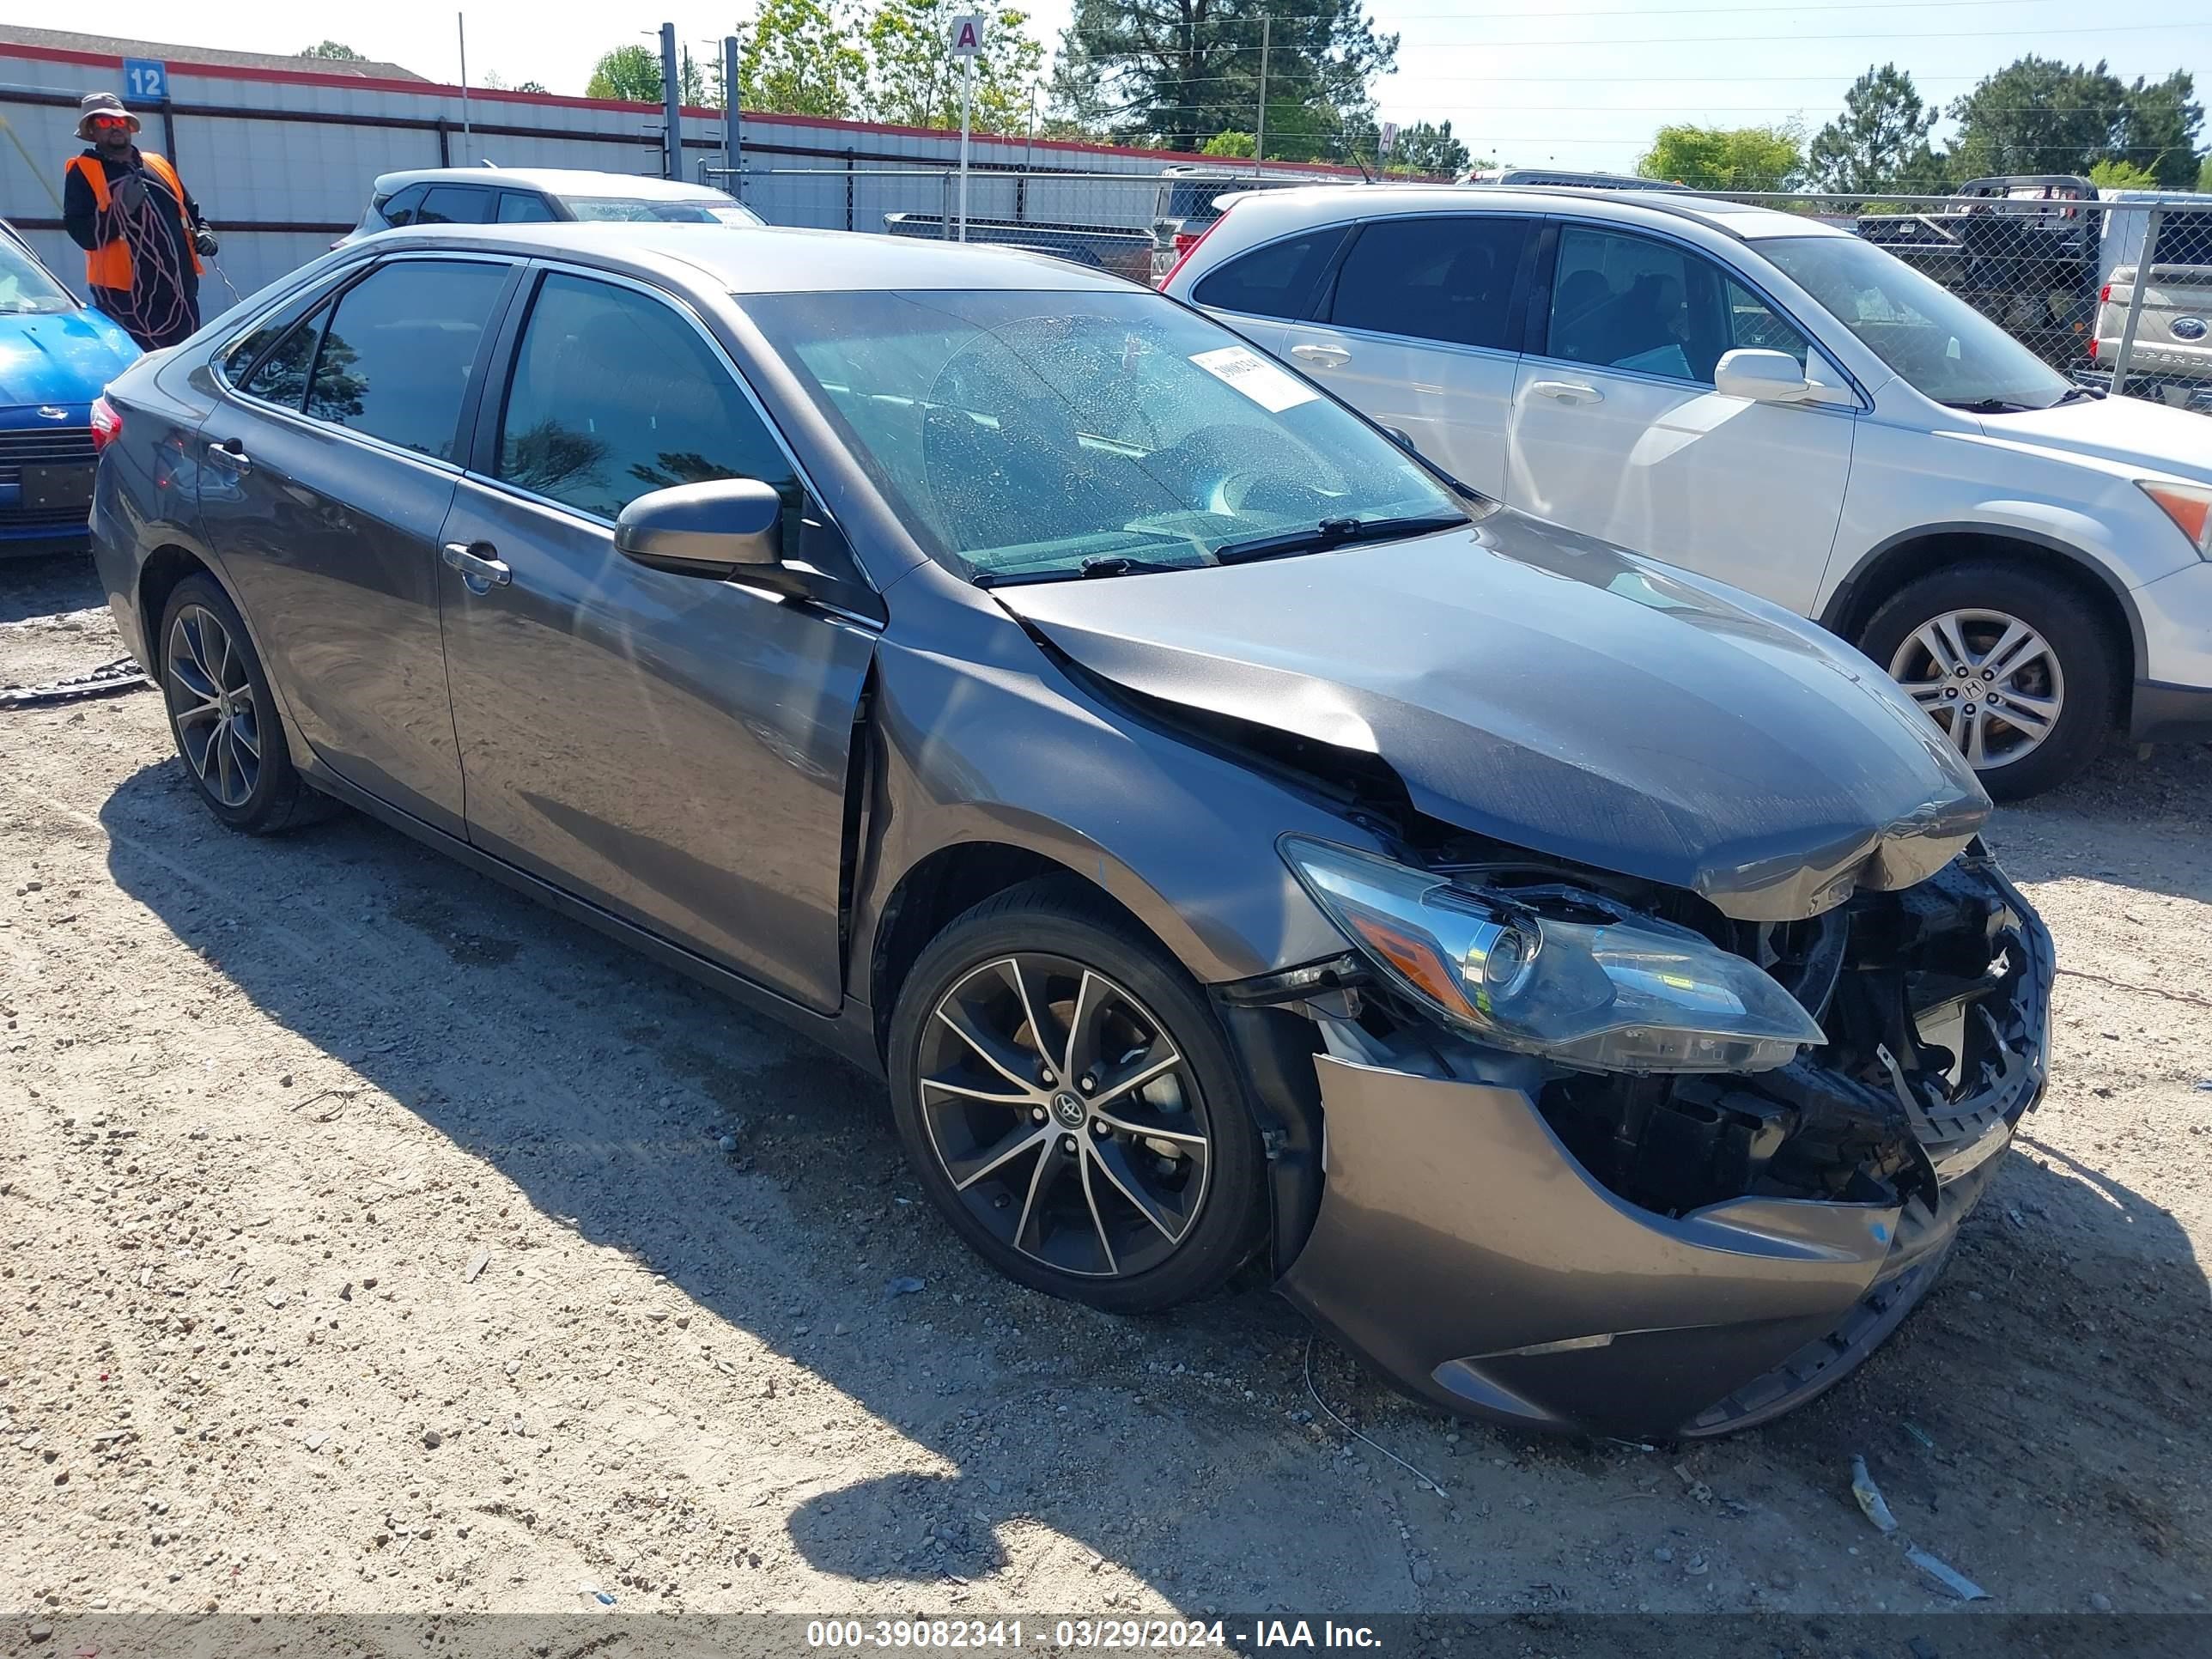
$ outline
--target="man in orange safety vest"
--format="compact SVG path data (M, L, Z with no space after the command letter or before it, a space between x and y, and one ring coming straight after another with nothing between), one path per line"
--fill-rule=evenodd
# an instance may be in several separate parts
M198 290L202 256L213 256L217 246L198 207L167 158L137 147L140 122L112 94L94 93L82 98L76 132L89 146L67 164L64 189L64 224L70 234L87 252L87 280L93 301L148 350L179 343L199 328Z

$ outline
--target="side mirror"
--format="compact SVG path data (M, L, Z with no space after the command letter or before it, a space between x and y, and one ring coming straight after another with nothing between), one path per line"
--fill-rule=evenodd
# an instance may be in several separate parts
M1722 394L1759 402L1785 403L1804 400L1808 392L1814 389L1796 360L1785 352L1761 349L1733 349L1722 356L1715 370L1715 390Z
M781 498L772 486L755 479L723 479L677 486L655 491L633 500L617 517L615 544L620 552L638 563L668 572L722 580L775 568L781 561Z

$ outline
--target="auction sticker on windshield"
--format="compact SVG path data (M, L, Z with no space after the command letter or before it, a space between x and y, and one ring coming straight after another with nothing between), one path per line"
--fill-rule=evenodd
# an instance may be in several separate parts
M1317 398L1316 391L1243 347L1228 347L1194 355L1189 361L1272 412L1279 412Z

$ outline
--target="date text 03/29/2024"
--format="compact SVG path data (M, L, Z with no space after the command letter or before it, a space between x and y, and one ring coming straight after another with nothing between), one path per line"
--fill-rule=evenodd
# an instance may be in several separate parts
M1226 1629L1224 1620L1065 1619L1049 1621L968 1619L894 1620L830 1619L808 1622L806 1644L816 1650L1017 1649L1032 1645L1055 1650L1111 1650L1173 1652L1235 1648L1238 1650L1345 1649L1374 1650L1382 1645L1376 1632L1367 1626L1299 1619L1253 1620L1249 1629Z

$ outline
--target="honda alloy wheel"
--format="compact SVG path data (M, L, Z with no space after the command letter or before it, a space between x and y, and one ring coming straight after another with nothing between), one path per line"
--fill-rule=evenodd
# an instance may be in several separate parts
M1029 884L968 914L941 935L910 975L894 1023L895 1101L909 1152L938 1206L978 1251L1014 1277L1039 1288L1115 1308L1158 1307L1212 1287L1238 1263L1257 1236L1259 1158L1243 1082L1202 994L1158 947L1091 907L1080 889Z
M2066 691L2063 669L2050 642L2029 624L2002 611L1985 607L1946 611L1917 627L1893 653L1888 672L1937 723L1971 765L1980 771L2024 759L2055 732L2063 711Z
M1979 561L1937 570L1905 586L1877 608L1859 636L1861 648L1901 684L1996 799L2020 799L2063 783L2093 760L2114 728L2121 680L2119 645L2081 587L2051 574L2008 562Z

